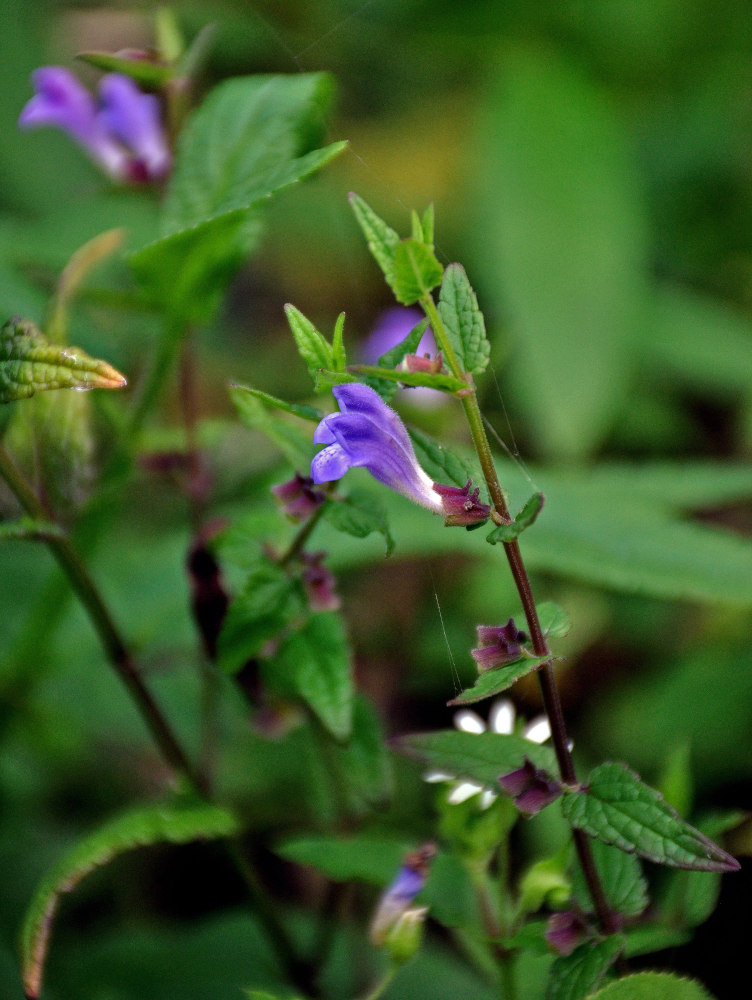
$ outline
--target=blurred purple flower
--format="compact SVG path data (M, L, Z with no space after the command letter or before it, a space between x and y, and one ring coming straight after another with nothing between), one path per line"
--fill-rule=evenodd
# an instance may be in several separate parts
M366 361L371 364L377 363L379 358L405 339L410 332L424 317L422 312L415 308L395 306L382 312L363 346L363 355ZM427 328L415 352L436 354L436 347L431 329Z
M36 70L32 77L36 92L23 109L19 118L19 126L25 128L48 126L59 128L71 135L112 179L119 182L142 183L158 180L167 174L171 165L171 157L160 121L159 102L155 96L142 93L128 76L110 73L101 80L96 101L71 72L62 67L49 66Z
M417 850L406 856L394 880L381 896L372 921L370 933L372 941L376 944L381 944L389 931L409 908L418 894L424 886L432 863L437 853L436 845L430 842L423 845Z
M313 480L309 477L305 477L296 471L292 479L271 487L271 492L276 499L285 515L293 521L300 522L308 519L325 500L325 496L322 491L314 489Z
M303 584L312 611L337 611L341 606L341 602L336 590L336 579L333 573L321 563L326 556L324 551L313 553L302 553L302 559L304 566L302 577Z
M549 945L562 956L566 956L572 953L579 944L585 939L587 932L587 926L581 915L573 909L568 911L555 913L549 918L545 934L545 938Z
M328 445L312 459L311 472L312 480L317 484L340 479L351 467L365 467L376 479L434 513L443 514L442 501L433 488L433 481L419 465L407 432L397 413L384 403L374 390L362 384L348 383L332 387L341 411L328 415L319 424L314 435L314 443Z

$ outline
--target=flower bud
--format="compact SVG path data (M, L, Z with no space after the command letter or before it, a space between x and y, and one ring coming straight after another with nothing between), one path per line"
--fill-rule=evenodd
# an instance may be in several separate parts
M505 626L477 626L479 646L470 652L476 662L480 672L492 669L520 659L523 655L522 643L527 642L527 635L515 625L512 617Z
M498 780L503 791L512 797L517 808L526 815L530 816L540 811L561 795L561 786L559 782L549 777L546 772L537 768L526 756L522 767L505 775L500 776Z

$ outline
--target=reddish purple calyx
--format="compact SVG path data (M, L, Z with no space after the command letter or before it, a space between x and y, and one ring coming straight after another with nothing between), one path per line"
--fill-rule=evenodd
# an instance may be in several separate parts
M471 492L471 479L462 488L434 483L432 488L440 497L446 526L463 526L468 527L480 524L489 519L491 507L479 501L479 491L477 487Z
M530 759L526 757L522 767L498 778L499 783L503 791L514 799L515 806L524 814L530 816L540 811L560 796L562 788L559 782L551 778L545 771L538 769Z

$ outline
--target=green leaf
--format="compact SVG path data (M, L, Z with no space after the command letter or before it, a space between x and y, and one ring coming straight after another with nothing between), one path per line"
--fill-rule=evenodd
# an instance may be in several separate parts
M386 555L390 556L394 548L394 541L390 533L388 522L382 503L373 495L351 491L350 495L340 500L332 500L326 506L323 517L338 530L357 538L363 538L376 531L382 534L386 543Z
M409 433L413 444L418 461L434 482L462 487L467 483L468 479L479 480L471 465L462 457L444 447L428 436L414 429L410 429Z
M57 524L24 516L15 520L0 523L0 541L11 540L38 540L45 541L55 537L62 537L63 531Z
M392 368L369 365L351 365L348 370L361 376L367 376L368 380L375 379L387 381L413 387L426 387L447 392L455 393L468 388L468 384L462 380L450 374L400 371L396 371Z
M456 855L440 852L432 863L429 875L424 888L421 892L420 900L429 908L431 918L450 928L471 928L477 930L478 918L476 890L467 867Z
M347 358L344 343L344 333L345 313L343 312L338 315L335 325L332 342L332 352L333 366L336 371L340 372L345 370Z
M504 317L514 342L508 379L523 414L525 429L535 435L540 452L560 460L589 453L603 438L622 407L629 405L630 378L636 371L640 353L634 349L652 305L648 271L647 215L629 140L603 83L559 51L532 45L509 46L497 54L498 78L485 90L486 105L472 140L474 155L467 186L475 209L472 228L483 236L476 241L471 273L485 289L487 308Z
M337 794L345 794L352 815L370 814L374 807L383 809L389 801L393 789L392 762L378 715L369 701L363 697L357 695L354 699L352 729L348 742L333 744L331 750L335 763L335 773L339 774L341 781Z
M483 315L478 306L477 298L470 284L464 269L460 264L454 263L448 266L444 273L439 296L438 310L447 332L451 344L463 370L475 374L479 374L486 370L490 356L490 344L487 338Z
M613 912L628 917L638 917L649 903L647 883L643 875L641 865L637 857L596 839L591 842L591 849L604 892ZM585 912L592 905L586 883L581 868L577 865L574 876L574 891Z
M708 872L734 871L739 868L738 862L697 830L682 820L654 789L642 783L638 776L621 763L605 763L591 772L586 790L568 792L563 796L562 809L565 817L573 826L625 851L634 852L654 862L668 866Z
M551 967L546 995L546 1000L583 1000L591 995L598 986L625 946L623 935L615 935L598 942L588 942L579 946L570 955L557 958Z
M291 304L287 304L284 309L300 355L306 364L312 379L316 382L319 369L330 370L334 368L334 363L332 347L311 321L306 318L298 309Z
M33 396L35 392L64 388L83 390L98 388L116 389L126 386L126 379L108 363L92 358L79 348L53 344L29 321L13 318L0 327L0 402L4 403Z
M487 732L479 734L450 730L431 733L410 735L394 739L391 744L398 752L418 760L436 770L448 773L462 779L474 781L498 792L498 777L521 767L526 756L537 767L553 774L558 773L554 751L549 747L536 744L519 736Z
M424 318L415 326L401 342L379 357L378 362L378 368L396 369L407 355L416 352L428 324L428 319ZM385 402L390 402L398 387L395 381L381 378L367 377L363 381L376 391Z
M281 645L266 675L282 693L297 696L308 705L333 737L338 740L347 740L351 733L354 691L350 650L341 618L331 611L313 614L303 629L286 638Z
M243 77L222 82L191 117L181 135L174 171L162 211L162 238L136 252L130 258L135 274L154 301L179 320L204 320L211 315L230 278L255 246L260 233L260 210L268 197L320 168L345 148L345 143L335 143L323 149L313 149L323 133L324 116L333 97L332 79L324 73Z
M411 238L400 241L395 249L393 263L393 288L397 300L404 305L411 305L426 295L442 281L443 268L428 247L423 243Z
M487 541L492 544L507 542L511 542L534 523L543 507L545 499L543 493L535 493L530 497L516 517L510 524L497 525L487 537Z
M172 807L156 805L130 811L116 817L82 840L63 856L38 888L26 914L21 935L22 969L25 995L35 1000L40 994L44 967L53 920L62 894L69 892L89 873L124 852L135 848L164 842L184 843L199 839L228 837L239 831L239 823L229 810L212 805L202 804L194 806Z
M693 980L681 978L669 973L657 972L642 972L627 976L606 986L593 995L591 1000L714 1000L704 988L701 984Z
M305 836L286 839L275 847L275 853L286 860L314 868L334 881L341 882L363 881L379 886L386 886L393 879L411 845L406 841L388 839L365 833L347 837L335 836Z
M303 605L299 589L295 581L289 578L283 570L261 555L251 571L242 590L235 596L228 609L218 640L218 663L225 672L234 673L242 667L248 659L258 655L269 640L278 636L293 618L301 613Z
M350 192L349 201L357 221L367 241L368 247L377 263L383 272L388 285L394 290L394 265L396 250L400 242L400 236L392 229L356 194Z
M571 628L571 620L567 612L554 602L540 602L537 607L540 624L545 635L550 638L558 638L566 636Z
M465 690L446 703L451 706L468 704L480 701L494 696L510 687L520 678L527 675L537 669L549 657L533 657L525 656L513 662L480 673L473 687Z
M310 434L306 434L297 426L269 411L269 406L275 410L280 409L308 420L320 420L323 415L313 408L283 403L264 393L243 386L230 386L230 395L242 421L246 426L263 433L278 446L287 459L295 468L304 469L309 466L313 453L313 448Z
M156 90L160 89L174 77L174 71L172 67L145 59L132 59L107 52L90 50L77 53L76 58L89 65L108 73L116 73L128 76L143 87Z

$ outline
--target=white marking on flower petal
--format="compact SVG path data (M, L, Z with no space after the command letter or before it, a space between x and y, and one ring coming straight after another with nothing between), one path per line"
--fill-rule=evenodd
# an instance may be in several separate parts
M476 734L480 734L486 731L486 725L479 715L470 710L464 709L455 713L454 718L454 723L455 727L462 731Z
M455 787L450 793L448 797L448 802L452 804L459 804L465 801L479 792L483 790L483 786L477 784L473 782L462 782Z

